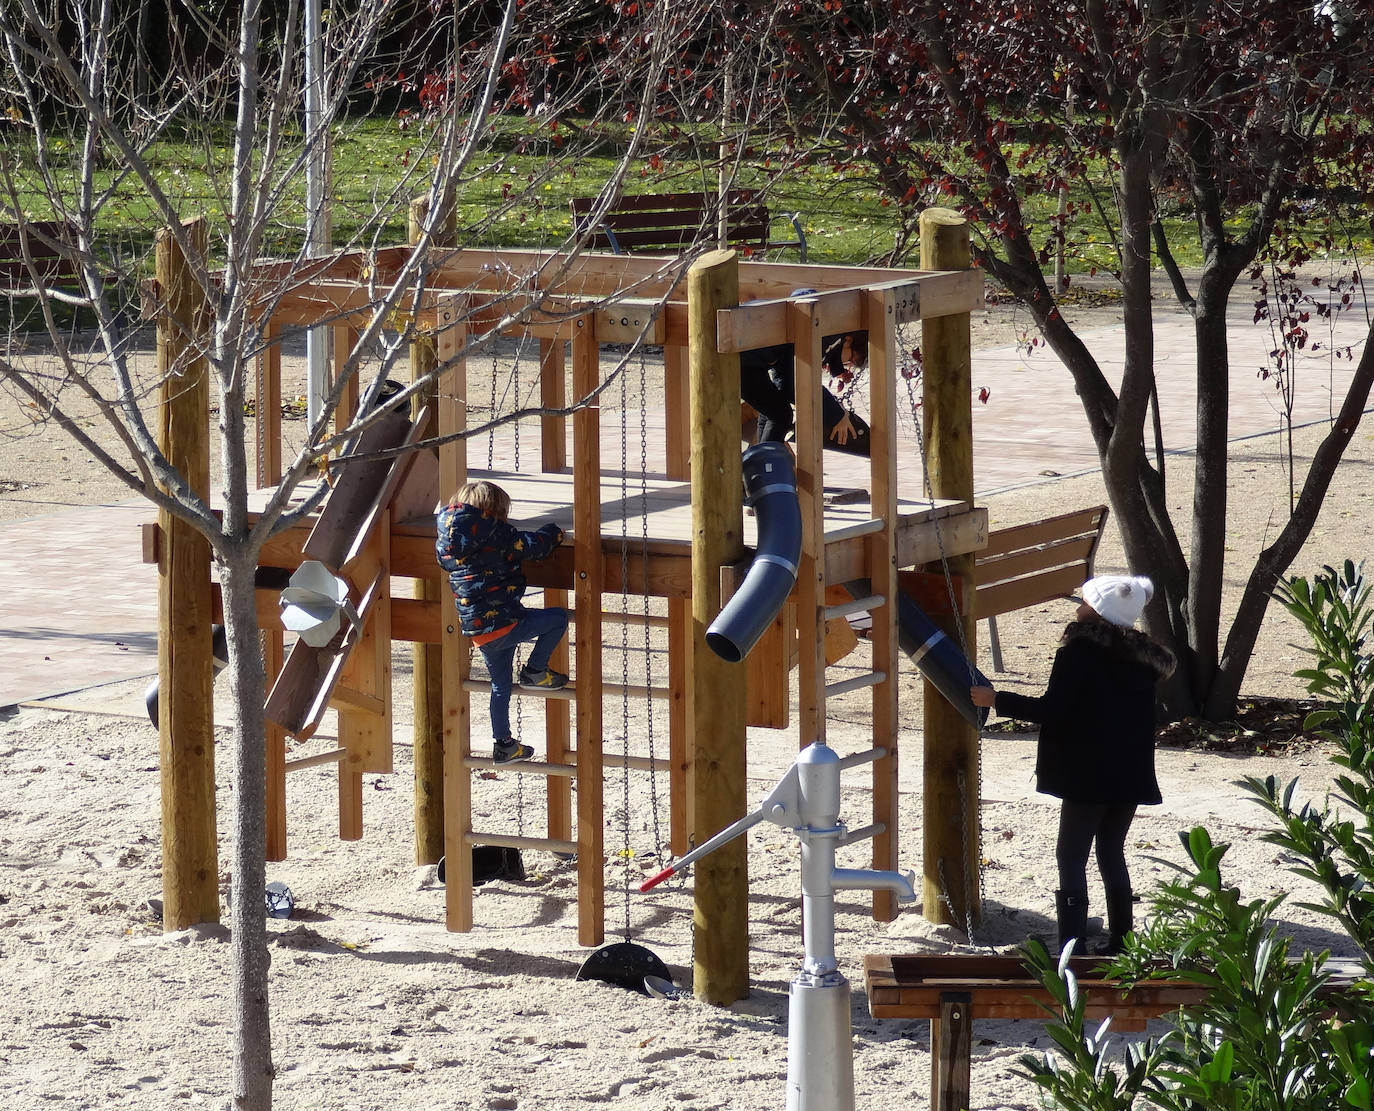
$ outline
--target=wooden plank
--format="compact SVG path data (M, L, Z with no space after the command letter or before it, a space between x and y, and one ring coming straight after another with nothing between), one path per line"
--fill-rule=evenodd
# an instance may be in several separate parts
M980 584L989 584L1007 581L1067 565L1077 565L1086 573L1089 559L1096 545L1096 532L1090 534L1068 537L1031 548L1023 548L990 557L980 554L976 568L976 577Z
M867 538L867 576L872 590L890 602L873 613L869 638L872 645L872 668L888 677L871 689L872 743L887 753L873 765L872 821L882 827L872 841L871 865L876 869L898 870L900 865L900 768L899 661L897 609L897 547L895 541L899 519L897 491L897 363L900 347L897 329L899 292L891 288L869 293L864 304L869 341L870 499L872 514L884 522L883 530ZM892 921L897 913L895 892L875 889L872 904L875 921Z
M931 1036L932 1080L932 1111L966 1111L970 1104L972 1011L970 993L957 991L941 991L940 996L940 1013L932 1022Z
M257 482L259 487L274 487L280 483L283 473L281 407L281 324L275 320L269 320L264 326L264 345L257 358L256 410Z
M975 608L979 619L1002 614L1057 598L1066 598L1079 589L1087 577L1083 566L1070 566L1049 571L1025 580L1018 580L978 589L975 594Z
M705 644L705 631L720 609L719 569L743 557L742 473L738 437L739 375L738 356L718 354L712 325L718 307L738 303L738 259L733 251L712 251L700 258L688 272L692 320L689 356L691 387L691 484L694 555L692 581L691 706L704 717L709 710L711 728L690 728L688 741L694 835L698 844L745 815L747 770L743 672L714 654ZM695 864L694 917L694 992L698 999L725 1006L748 995L748 891L746 841L739 837Z
M1107 506L1096 506L1025 524L997 529L990 534L987 547L980 558L988 559L1008 552L1054 542L1067 537L1097 534L1104 528Z
M600 945L604 937L604 832L602 746L603 738L601 609L605 570L601 533L602 516L600 474L600 405L593 401L573 415L573 457L575 536L573 543L577 587L575 595L576 628L576 695L578 891L579 944L589 946ZM572 393L576 400L591 398L600 384L599 351L592 317L582 317L572 343Z
M923 680L923 913L930 922L951 923L967 931L980 920L980 831L978 819L979 781L978 732L928 680ZM935 318L926 317L923 298L922 342L925 360L922 377L925 468L932 497L973 501L970 318L968 312ZM968 220L952 210L935 208L920 215L921 263L925 270L962 270L970 265ZM953 554L946 548L928 568L972 579L974 571L973 554ZM976 648L975 625L970 614L960 618L934 621L973 654Z
M799 747L826 741L824 632L825 576L824 433L821 407L822 333L817 299L807 298L793 304L787 318L787 339L795 348L796 471L802 538L795 591L798 664Z
M451 601L446 598L440 651L443 695L443 780L444 802L443 836L446 865L445 904L447 930L465 933L473 928L472 855L470 837L472 830L471 779L465 763L471 748L471 700L465 686L470 670L469 649ZM436 416L439 435L447 440L439 446L438 486L440 500L447 501L467 480L466 441L452 438L466 428L467 369L465 360L458 356L466 340L466 329L453 303L445 308L440 320L445 326L435 336L439 366L446 367L437 385ZM393 561L397 550L393 539Z
M746 721L749 726L786 729L790 722L790 691L789 676L794 650L792 643L796 635L796 602L788 601L780 610L744 661L746 684Z
M287 848L286 795L286 733L280 727L265 720L266 772L266 843L265 856L267 860L278 861L286 859ZM260 616L259 623L266 687L270 690L281 670L284 660L284 638L281 629L263 625ZM279 592L258 590L256 594L259 607L268 600L274 615L279 614Z
M158 619L159 731L162 843L163 926L168 932L219 919L218 868L213 724L210 545L196 529L166 511L160 511ZM209 423L209 366L206 358L208 310L204 293L171 229L162 229L155 240L158 282L164 298L158 319L157 368L159 382L158 443L167 461L184 477L192 494L208 503L210 494ZM208 248L208 223L198 219L182 224L185 237L202 261Z

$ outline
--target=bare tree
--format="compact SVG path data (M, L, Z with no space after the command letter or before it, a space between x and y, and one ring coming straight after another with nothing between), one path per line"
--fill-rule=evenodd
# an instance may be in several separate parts
M543 126L512 129L545 155L488 209L457 220L459 245L490 246L502 217L522 212L552 175L610 142L617 161L604 195L610 199L639 157L671 48L662 5L617 14L615 35L596 38L573 5L465 3L441 10L419 0L333 5L322 33L319 108L302 123L303 10L299 2L177 5L166 54L151 67L139 15L115 0L17 0L0 8L5 120L0 158L0 219L18 229L28 270L10 285L49 344L45 360L33 359L14 320L0 358L0 379L138 495L197 529L209 541L222 590L236 713L233 725L232 963L235 1107L269 1108L273 1084L264 917L264 678L254 606L254 571L264 542L318 507L328 491L316 469L386 411L402 406L446 369L444 365L336 431L331 423L351 378L374 391L405 356L414 331L396 311L420 296L444 253L434 245L440 222L476 182L507 170L500 119L536 114ZM246 412L272 306L313 272L302 197L307 168L318 151L361 126L371 95L405 107L414 141L408 156L362 210L349 212L342 250L367 253L401 241L409 198L427 194L428 224L400 270L382 274L365 267L367 322L263 510L250 514L252 447ZM190 356L206 359L216 395L221 480L213 508L160 451L146 408L160 382L136 356L142 342L134 305L147 276L147 249L160 228L175 238L208 305L207 338ZM533 309L525 283L491 325L472 328L458 357L469 357ZM78 289L56 281L32 248L57 246L79 273ZM211 249L199 252L182 221L203 213L211 224ZM538 245L577 250L572 238ZM52 244L52 220L66 228ZM567 252L547 264L567 266Z

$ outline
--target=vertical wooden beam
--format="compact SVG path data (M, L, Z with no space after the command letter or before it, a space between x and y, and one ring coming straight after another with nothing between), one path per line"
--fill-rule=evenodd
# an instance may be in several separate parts
M444 853L446 862L446 927L453 932L471 931L473 920L472 860L469 837L472 830L470 770L464 765L470 751L471 733L470 694L463 688L470 671L469 652L451 596L442 600L441 643L443 710ZM448 368L439 379L436 403L439 435L450 436L462 431L467 427L467 385L465 360L458 358L466 337L466 325L459 321L456 302L440 307L438 318L440 329L436 337L438 359ZM467 479L466 440L456 440L439 446L439 499L448 500Z
M348 754L339 764L340 786L340 839L355 840L362 838L361 784L363 773L390 773L393 769L391 679L391 602L389 569L390 551L390 512L382 511L362 552L343 569L344 577L356 584L368 584L381 575L376 597L361 634L342 671L340 683L362 694L382 701L381 712L341 706L337 710L339 742Z
M680 856L689 850L693 834L691 826L694 809L689 786L688 736L690 728L690 655L692 615L686 599L668 599L669 705L669 839L672 852ZM689 380L684 349L676 344L664 347L666 474L671 478L690 479L691 470L689 446L690 420Z
M414 813L415 827L415 859L417 864L437 863L444 851L443 796L443 696L441 646L415 643L412 647ZM410 346L411 381L416 382L433 373L438 362L434 336L419 336ZM439 578L413 579L412 595L416 599L450 605L446 584ZM433 383L412 399L412 416L416 419L428 409L431 418L422 436L429 439L437 430L438 423L430 404L438 392ZM419 242L428 210L428 196L412 200L409 213L409 242L413 245ZM456 218L451 205L433 240L442 247L456 246ZM447 500L455 491L440 488L439 497Z
M882 530L867 538L869 575L873 591L887 599L887 603L874 612L870 635L874 670L885 673L886 680L872 688L873 743L889 753L873 765L873 822L885 828L873 838L872 867L890 871L898 868L899 832L899 668L897 608L897 561L894 529L897 518L896 431L896 386L898 347L895 295L890 291L871 291L865 299L869 341L870 443L870 498L872 515L884 522ZM877 921L891 921L896 915L895 893L886 890L873 893L873 915Z
M266 763L266 830L265 855L267 860L278 861L286 859L287 851L286 793L286 773L285 764L286 748L285 731L273 722L265 721ZM281 629L262 629L260 635L266 684L264 689L271 690L284 664L284 638Z
M158 658L160 687L159 735L163 866L163 925L168 932L219 919L213 722L210 545L193 527L160 510ZM205 355L208 309L205 297L171 228L162 230L155 241L156 276L164 301L157 328L157 367L159 378L159 447L171 466L181 473L193 495L209 501L209 371ZM183 223L183 233L202 266L208 246L208 225L202 218Z
M824 503L823 448L825 438L821 402L822 337L814 299L796 301L789 317L789 331L795 354L796 442L798 496L801 511L802 543L796 590L798 665L799 739L801 747L826 740L825 686L824 553Z
M540 358L540 404L547 409L562 409L566 404L566 344L562 338L541 338L539 342ZM548 835L553 838L566 840L572 838L572 781L567 777L547 777L547 801ZM571 708L565 700L547 699L544 703L547 759L551 762L564 763L570 750ZM560 417L543 417L540 422L541 444L541 470L560 471L567 466L567 419ZM569 648L566 638L558 647L551 662L558 671L568 672ZM563 590L545 590L545 604L567 608L569 595Z
M704 633L720 609L720 568L743 557L742 471L739 444L739 356L717 353L716 310L739 304L738 258L733 251L712 251L698 260L688 272L689 351L691 388L691 484L693 524L691 676L692 718L699 721L709 706L711 729L693 729L688 739L694 811L693 830L698 844L745 815L747 775L744 670L709 651ZM694 911L694 988L697 998L724 1006L748 994L748 880L746 842L740 837L696 862Z
M540 358L540 405L546 409L560 409L566 406L566 345L563 339L540 338L539 342ZM558 416L543 416L540 421L542 470L547 471L560 471L567 465L566 418Z
M924 683L924 812L923 907L927 920L963 926L980 918L978 877L980 868L978 734L929 682ZM927 472L932 497L939 499L973 500L970 315L965 313L923 320L923 422ZM921 265L922 270L963 270L970 266L968 221L950 209L927 209L920 217ZM962 617L962 630L949 618L931 618L971 653L975 652L974 623L971 612ZM947 568L933 563L927 569L973 579L974 554L949 557Z
M603 558L600 527L600 406L593 402L573 415L575 633L576 639L576 699L578 891L579 942L584 945L599 945L604 937L604 865L602 653L602 608ZM590 396L600 384L599 352L593 314L577 319L572 346L572 382L574 398L579 401Z

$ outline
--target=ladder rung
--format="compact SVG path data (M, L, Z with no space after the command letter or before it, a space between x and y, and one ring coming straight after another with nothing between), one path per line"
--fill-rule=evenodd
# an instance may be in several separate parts
M873 534L882 531L886 526L886 520L879 518L867 520L833 530L824 532L824 543L832 543Z
M875 747L870 749L857 752L841 758L839 762L839 768L843 771L867 763L871 763L881 759L888 755L888 749L881 747Z
M579 849L576 841L515 835L471 832L462 839L469 845L487 845L519 849L545 850L557 853L575 854Z
M286 761L284 770L288 772L296 771L324 764L341 762L347 755L347 748L339 748Z
M539 761L520 761L497 764L492 757L469 756L464 761L464 766L470 769L493 770L513 770L558 777L574 777L577 773L576 763L555 763ZM655 758L617 753L602 753L602 766L627 766L633 770L668 772L669 762L661 757ZM576 752L568 752L569 758L576 761Z
M874 837L886 830L886 823L879 822L871 824L848 831L836 840L837 847L842 847L866 839Z
M852 614L871 611L880 608L886 604L885 596L875 594L826 607L824 611L824 619L829 620L839 617L846 617Z
M887 673L882 671L873 671L864 673L847 679L827 684L824 690L825 697L830 698L855 690L879 685L887 679Z
M605 695L619 696L642 697L662 700L670 697L671 689L667 687L639 685L603 684L601 689ZM566 687L548 690L534 690L520 687L517 682L512 684L512 694L527 697L569 700L575 700L575 684L570 682ZM463 681L463 689L476 693L490 693L491 684L488 680L468 679Z
M511 691L512 695L549 699L573 700L575 696L575 690L571 683L563 688L544 690L531 690L521 687L513 681ZM487 680L468 679L463 681L463 689L478 693L490 693L491 685Z

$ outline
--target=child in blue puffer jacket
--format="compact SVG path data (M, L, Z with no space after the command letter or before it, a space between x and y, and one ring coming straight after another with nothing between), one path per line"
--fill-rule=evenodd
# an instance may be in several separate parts
M551 522L532 532L522 531L507 521L511 504L509 494L495 483L481 480L465 484L437 517L436 551L439 564L448 573L463 631L482 652L491 677L490 714L496 764L530 759L535 752L511 737L509 708L515 651L522 642L535 642L517 680L522 688L548 691L566 686L569 677L548 667L551 656L570 624L568 610L556 607L526 609L521 601L526 585L522 561L548 558L564 540L563 529Z

